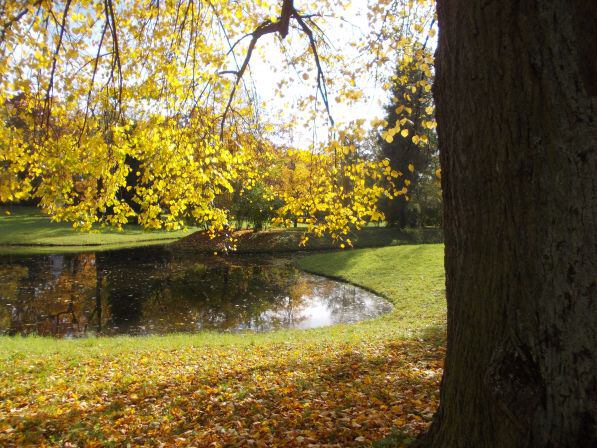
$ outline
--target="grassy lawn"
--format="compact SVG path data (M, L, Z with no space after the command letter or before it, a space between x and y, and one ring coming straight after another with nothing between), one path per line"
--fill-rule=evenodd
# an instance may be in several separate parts
M100 228L91 232L75 231L69 223L52 222L37 209L30 207L11 207L11 215L6 214L7 207L0 207L0 254L47 254L110 250L165 244L176 243L176 250L187 250L210 253L216 251L222 251L224 238L211 239L206 232L201 232L195 227L172 232L163 230L153 231L144 229L136 225L128 225L121 231L109 228ZM238 253L281 252L309 250L335 249L338 245L328 238L311 238L307 247L298 247L305 227L285 229L276 228L258 232L243 230L235 232L238 242ZM443 241L440 229L400 229L370 226L350 235L356 247L376 247L406 244L437 243Z
M0 253L47 253L70 252L92 249L101 250L169 243L192 233L194 228L174 232L164 231L149 231L135 225L126 225L123 231L107 228L98 229L92 232L81 232L74 230L69 223L59 222L52 222L36 208L28 207L11 207L11 215L6 214L7 207L0 207Z
M310 271L347 280L381 294L394 304L394 310L383 317L355 324L308 330L281 331L264 334L204 334L151 337L92 338L77 340L57 340L46 338L0 338L0 446L65 446L66 442L79 446L160 446L289 446L367 446L396 429L410 437L427 426L437 403L442 360L445 318L443 246L438 244L389 247L319 254L298 259L299 266Z

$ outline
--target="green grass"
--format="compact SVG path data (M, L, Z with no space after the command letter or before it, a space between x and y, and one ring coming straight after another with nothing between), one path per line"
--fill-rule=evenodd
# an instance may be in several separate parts
M248 446L247 440L259 441L256 446L303 446L307 443L328 443L357 448L395 434L376 446L401 446L427 426L437 403L443 353L445 318L443 250L442 244L389 247L322 253L297 259L297 264L305 270L342 279L379 293L393 303L395 309L382 317L357 323L309 330L290 330L267 333L206 333L140 337L96 337L63 340L39 337L0 337L0 446L89 446L153 445L160 441L169 446ZM233 433L220 428L234 428Z
M174 250L186 250L209 253L223 250L225 239L221 237L213 239L203 232L194 227L172 232L163 230L153 231L144 229L136 225L126 225L122 232L112 228L98 228L91 232L75 231L69 223L59 222L52 222L36 208L28 207L10 207L10 214L6 214L8 207L0 207L0 254L47 254L110 250L153 245L176 243ZM299 246L305 228L272 228L258 232L248 230L238 231L235 235L238 239L237 253L288 252L303 250L317 250L336 249L339 245L326 237L319 238L311 237L306 247ZM390 246L406 244L438 243L442 241L441 229L430 228L424 229L401 229L370 226L349 234L356 248Z
M424 334L429 336L442 327L445 313L445 292L443 262L443 244L424 244L422 245L408 245L370 249L362 249L330 254L324 253L299 259L297 263L301 269L318 274L340 279L366 288L388 299L394 306L394 310L383 318L363 324L375 333L387 331L399 331L406 335Z
M11 207L11 215L6 214L7 207L0 207L0 253L54 253L73 252L89 250L110 250L131 247L170 243L190 234L195 228L171 232L167 231L149 231L135 225L126 225L122 231L109 228L96 229L92 232L75 231L69 223L57 222L52 222L37 209L29 207Z

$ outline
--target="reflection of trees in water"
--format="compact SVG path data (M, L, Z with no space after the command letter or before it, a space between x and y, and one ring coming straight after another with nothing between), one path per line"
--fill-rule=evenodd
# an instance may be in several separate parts
M12 316L13 315L12 306L17 302L17 293L21 279L27 276L28 272L27 267L8 263L0 263L0 270L0 332L6 332L11 328Z
M57 335L78 334L87 331L88 317L94 309L88 299L95 286L95 265L94 254L81 254L74 256L55 255L40 257L31 257L11 262L11 258L2 261L0 275L0 283L2 287L0 306L4 315L9 314L9 321L2 324L1 331L11 334L24 333L36 333L42 335ZM20 272L18 279L11 281L11 276L7 271Z
M272 322L266 317L266 311L274 309L288 309L296 300L289 302L287 292L297 280L299 272L291 266L282 264L274 266L243 262L236 258L220 260L196 260L191 263L185 263L170 271L170 277L166 283L168 287L155 292L145 304L144 313L149 319L159 313L163 316L170 316L174 322L156 321L153 325L158 328L172 324L179 328L188 330L205 329L262 329L272 327Z
M19 257L0 260L0 332L53 335L80 334L89 331L108 334L125 333L159 333L205 329L265 329L299 326L311 318L310 314L315 309L324 314L333 322L346 322L367 314L372 303L355 288L301 273L290 264L266 259L232 257L226 258L186 255L178 257L162 249L149 249L57 256Z
M160 249L148 249L146 250L131 250L100 252L96 255L98 272L103 281L101 289L106 298L110 314L106 321L103 331L109 333L138 333L143 324L142 318L144 303L149 296L157 289L165 287L162 281L167 280L167 262L168 256L166 252Z
M268 312L270 320L279 326L290 327L300 327L302 322L308 321L310 326L325 325L354 322L366 318L378 315L391 310L391 305L369 292L354 286L333 281L318 276L306 275L290 288L290 293L287 298L292 304L282 311L272 310ZM296 297L293 303L292 298Z
M281 319L277 326L291 327L299 323L306 318L299 313L303 307L305 299L312 291L312 286L306 278L301 277L293 284L289 288L285 306L279 315L281 315Z
M285 328L297 326L307 318L304 314L304 310L306 303L313 293L313 282L309 279L303 276L297 276L293 283L289 285L286 295L282 296L278 307L268 309L265 313L267 317L267 328Z

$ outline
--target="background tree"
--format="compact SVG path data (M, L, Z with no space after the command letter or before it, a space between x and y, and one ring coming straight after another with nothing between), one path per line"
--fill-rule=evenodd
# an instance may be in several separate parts
M468 0L438 0L440 34L436 65L435 96L441 154L448 311L448 341L440 407L424 445L434 447L514 448L519 447L597 447L597 277L596 239L597 235L597 69L596 48L597 9L592 1L534 1L472 2Z
M414 188L410 190L408 205L408 215L413 216L413 221L420 227L442 227L443 206L442 201L441 183L437 175L439 167L439 155L437 154L433 158L431 163L424 170L420 172L418 181Z
M256 185L249 189L235 189L233 196L231 207L231 212L239 229L244 225L251 226L254 231L261 230L269 224L273 219L277 217L276 211L282 206L282 201L277 197L273 195L270 187L260 181Z
M430 65L432 55L423 48L419 48L412 54L406 54L397 65L396 72L392 77L391 102L386 108L388 126L379 141L381 158L388 158L391 168L402 174L393 181L395 189L400 190L404 188L407 193L391 198L381 198L380 209L384 213L388 226L411 227L421 224L421 209L430 207L420 202L428 197L437 196L430 191L435 187L439 194L439 185L429 177L430 171L435 172L434 165L437 165L437 141L433 116L433 102L431 90L423 86L430 86L433 81ZM426 194L418 190L419 181L429 179L425 186ZM412 202L416 195L418 205ZM424 83L421 87L420 82Z

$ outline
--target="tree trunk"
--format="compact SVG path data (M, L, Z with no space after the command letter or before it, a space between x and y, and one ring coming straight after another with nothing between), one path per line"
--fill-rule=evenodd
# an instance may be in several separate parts
M596 8L592 0L510 0L500 1L438 0L439 42L435 91L443 182L446 280L448 307L448 344L439 411L421 445L440 448L597 447L597 271L596 260L597 208L597 87Z

